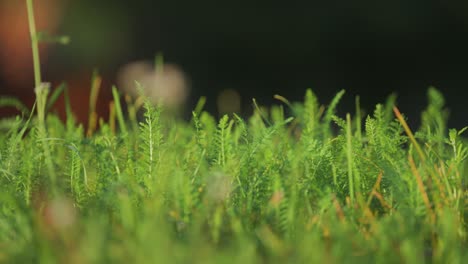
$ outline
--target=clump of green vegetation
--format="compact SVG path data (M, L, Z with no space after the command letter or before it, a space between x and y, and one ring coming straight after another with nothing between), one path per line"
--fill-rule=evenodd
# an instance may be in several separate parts
M447 116L442 95L432 87L428 93L429 104L422 115L421 127L414 134L391 98L384 104L378 104L372 114L364 117L358 104L354 116L336 117L335 109L344 93L340 91L327 107L321 105L313 92L308 89L303 103L292 103L277 95L288 109L276 105L269 109L258 106L254 100L255 111L249 119L227 114L218 120L203 110L203 102L197 106L189 122L164 114L164 106L151 104L144 96L124 109L120 104L120 96L115 88L110 120L105 121L93 112L94 97L90 99L90 124L87 131L75 121L68 103L66 121L62 122L57 115L48 111L61 94L67 99L66 87L62 86L49 93L49 87L41 82L38 74L37 102L31 111L13 98L0 99L1 105L15 105L24 114L0 122L0 261L11 263L232 263L396 263L465 263L468 259L467 226L468 210L467 171L468 143L461 136L466 129L446 129ZM135 115L142 104L143 118L139 123Z
M7 262L104 262L323 262L438 262L463 263L468 257L466 235L468 210L466 181L467 143L460 136L464 130L446 130L443 97L434 89L429 89L429 105L423 115L421 128L413 134L397 109L392 110L393 101L376 106L374 113L364 118L364 128L360 127L361 120L348 114L345 119L335 116L333 107L322 107L310 89L306 92L305 103L294 103L286 113L281 105L268 109L258 107L247 121L236 115L223 117L218 121L205 111L194 111L192 120L187 122L164 115L164 107L144 103L144 117L138 125L125 118L121 106L116 112L119 127L115 128L101 119L100 128L86 136L82 125L75 123L71 114L64 123L54 114L3 119L0 137L0 179L2 190L0 197L0 259ZM335 107L341 92L330 105Z

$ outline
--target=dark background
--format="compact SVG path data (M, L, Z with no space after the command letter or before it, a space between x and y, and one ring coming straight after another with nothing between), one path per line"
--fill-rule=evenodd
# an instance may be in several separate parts
M188 109L192 108L200 96L207 95L209 110L216 112L215 98L222 89L236 89L241 95L244 108L249 109L252 96L262 104L274 103L273 94L280 94L292 101L302 100L306 88L312 88L322 103L328 103L336 92L342 89L347 91L338 113L354 112L354 95L360 95L363 107L372 112L376 103L383 102L391 92L397 92L400 110L406 113L413 125L418 123L419 113L425 108L427 87L434 86L443 92L451 112L450 126L462 127L468 124L466 115L468 87L468 1L423 0L299 1L242 1L224 1L204 0L194 1L168 0L164 1L146 0L125 1L119 0L66 1L61 22L57 32L69 35L73 41L67 46L55 46L49 51L47 63L43 65L46 78L56 80L78 73L89 74L93 68L99 68L107 81L103 93L108 94L118 68L127 62L145 59L152 60L157 52L163 52L166 61L180 65L191 78L192 90ZM18 94L18 87L9 87L3 76L1 94Z

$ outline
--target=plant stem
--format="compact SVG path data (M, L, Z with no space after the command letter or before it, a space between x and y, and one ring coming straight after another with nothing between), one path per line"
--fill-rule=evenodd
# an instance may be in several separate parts
M127 134L127 129L124 118L122 108L120 102L120 97L117 89L114 85L112 88L112 92L114 101L115 110L120 129L123 134Z
M37 35L35 22L33 4L33 0L26 0L28 14L29 28L31 40L32 49L33 63L34 71L35 87L38 87L41 83L40 57L39 56L38 37Z
M393 107L393 110L398 120L403 127L412 144L413 144L422 162L425 162L425 155L420 146L416 140L413 133L412 132L407 123L404 119L399 110L397 107Z
M36 29L34 13L33 0L26 0L28 16L29 28L31 40L35 85L38 121L38 134L39 138L42 142L43 149L45 157L45 161L50 180L51 180L52 191L55 196L56 193L56 175L53 162L51 157L51 153L47 140L47 133L45 121L47 100L50 89L50 83L42 83L41 77L38 35Z
M347 124L347 137L347 148L346 146L347 152L348 173L349 187L349 193L352 204L354 201L354 189L353 168L352 147L352 139L351 124L351 120L349 112L346 116Z
M361 130L362 126L361 121L362 117L361 116L360 99L359 95L358 97L357 95L355 99L356 109L356 136L360 145L362 142L362 134Z
M41 142L43 148L45 161L47 170L51 183L52 192L54 195L57 194L57 188L56 184L57 182L57 178L53 162L52 157L47 138L46 120L46 107L47 99L50 89L50 83L42 83L35 88L37 107L38 119L38 123L37 127L38 131L38 137Z

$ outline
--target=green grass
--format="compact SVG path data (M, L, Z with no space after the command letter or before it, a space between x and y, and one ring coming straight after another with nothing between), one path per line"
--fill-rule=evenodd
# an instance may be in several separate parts
M74 120L66 86L62 85L52 91L41 81L39 68L35 67L37 101L31 110L12 97L0 98L0 106L13 106L22 111L22 115L0 121L0 262L11 263L400 263L466 263L468 259L467 226L468 211L467 170L468 142L461 136L465 130L447 129L447 113L442 95L434 88L428 90L428 106L421 116L421 127L413 133L405 118L395 106L395 97L391 96L386 103L377 105L371 114L365 115L357 97L355 114L338 117L335 110L345 91L340 91L326 107L310 89L306 91L303 103L292 103L280 96L274 96L285 104L264 108L254 102L254 113L247 120L234 114L217 119L203 110L204 98L197 105L190 121L180 120L165 112L162 105L153 105L143 97L123 108L121 96L114 87L110 119L105 120L94 112L100 77L95 73L90 99L90 118L88 130ZM65 96L67 119L63 121L49 111L59 96ZM31 30L33 49L38 42L37 34ZM33 20L32 1L28 0L29 16ZM143 116L138 122L137 111Z
M164 114L164 107L144 103L142 123L132 125L121 108L116 111L122 132L115 131L101 119L99 129L87 137L83 125L74 123L72 116L64 123L54 114L2 120L0 139L0 179L2 190L0 197L0 261L17 263L74 261L78 263L139 262L254 262L347 262L407 262L462 263L468 259L466 235L468 210L466 182L467 144L460 136L463 131L445 130L445 114L440 93L431 87L428 94L430 103L423 115L421 128L413 134L395 107L396 119L389 105L377 105L375 111L363 120L364 128L355 125L359 122L348 114L345 119L336 116L333 109L320 106L314 94L308 89L304 103L291 103L286 112L281 105L267 109L259 106L247 121L237 116L224 116L218 121L206 112L193 113L192 121L186 122Z

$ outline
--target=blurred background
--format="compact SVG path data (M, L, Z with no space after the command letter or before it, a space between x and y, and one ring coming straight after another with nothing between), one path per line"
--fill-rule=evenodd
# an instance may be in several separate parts
M347 93L340 104L339 113L354 112L354 96L360 95L363 107L369 112L392 92L397 92L400 110L408 116L412 124L418 125L420 111L425 108L427 87L434 86L441 90L451 111L450 126L459 128L468 124L467 111L468 79L468 1L437 0L285 1L259 0L255 1L173 0L137 0L133 1L115 0L35 0L37 29L53 34L66 34L72 39L69 45L41 44L41 59L44 79L58 85L62 80L68 83L75 111L81 121L86 121L92 70L98 69L103 76L98 109L102 116L107 116L108 103L111 99L111 85L117 84L122 91L132 94L129 79L139 79L148 87L168 85L168 91L154 92L155 96L177 96L176 104L189 113L200 96L207 96L207 109L215 114L219 112L217 100L235 100L234 110L240 107L247 114L251 108L251 98L255 97L260 104L267 105L274 103L273 94L279 94L293 101L302 100L306 88L312 88L322 103L328 103L339 90L345 89ZM11 95L19 97L30 106L33 101L33 74L25 0L0 0L0 95ZM167 66L156 78L153 64L156 53L162 53ZM9 109L0 109L2 115L11 114Z

